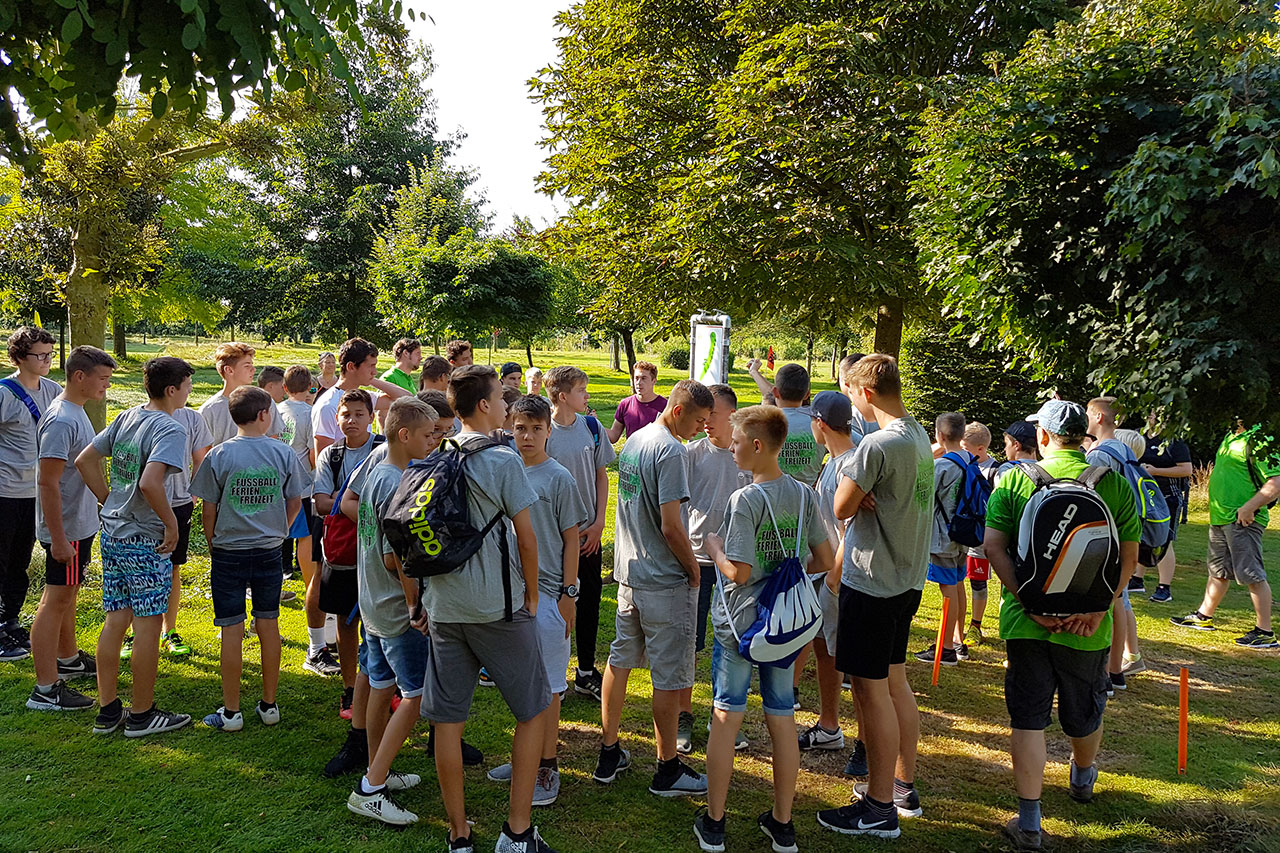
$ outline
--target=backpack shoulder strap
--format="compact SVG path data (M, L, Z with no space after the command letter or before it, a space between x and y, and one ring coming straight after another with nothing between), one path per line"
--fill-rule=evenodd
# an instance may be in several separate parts
M334 491L339 491L340 485L344 491L346 480L341 478L341 472L345 459L346 444L345 437L333 445L337 448L333 454L334 459L332 464L333 482L333 487Z
M1055 478L1050 475L1038 463L1030 461L1022 462L1021 469L1028 477L1032 482L1035 489L1040 489L1054 482Z
M786 554L787 550L781 536L779 527L769 498L766 492L759 484L753 483L751 487L753 490L758 491L764 501L765 506L770 518L780 549L780 553Z
M948 452L943 454L940 458L951 462L956 465L964 471L967 471L969 463L963 460L954 452Z
M41 416L37 405L25 388L16 380L9 377L0 380L0 384L9 389L27 408L34 420L38 422Z
M1104 444L1100 444L1094 449L1104 453L1122 464L1126 464L1128 461L1119 454Z
M1100 482L1107 474L1114 473L1112 469L1107 466L1097 465L1091 465L1077 477L1078 482L1090 489L1096 491L1097 487Z
M587 426L593 437L595 447L599 448L601 441L601 425L596 417L589 415L585 415L584 418Z

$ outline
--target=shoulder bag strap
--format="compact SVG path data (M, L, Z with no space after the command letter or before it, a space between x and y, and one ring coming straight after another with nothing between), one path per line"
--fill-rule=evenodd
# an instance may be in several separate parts
M39 421L41 414L36 403L24 387L19 382L12 378L7 377L0 380L0 384L9 389L26 407L35 421Z

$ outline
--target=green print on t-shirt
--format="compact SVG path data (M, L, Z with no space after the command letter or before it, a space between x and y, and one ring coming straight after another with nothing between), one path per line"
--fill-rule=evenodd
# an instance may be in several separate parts
M247 469L232 475L228 480L225 493L227 501L241 515L254 515L280 500L282 493L280 478L282 474L269 464L259 467Z
M371 546L376 538L377 526L376 514L372 504L363 500L359 502L357 532L359 541L362 546Z
M929 511L932 500L934 477L934 468L935 464L933 458L925 458L918 461L914 496L918 508L923 511Z
M139 444L128 441L117 441L112 448L111 479L113 488L128 486L138 481L141 453Z
M639 494L641 481L637 463L637 456L624 450L619 458L618 471L618 492L620 500L631 500Z
M790 476L794 476L803 472L814 464L814 460L818 453L818 446L812 434L797 433L788 433L785 439L779 457L779 466L783 472Z
M279 440L291 446L296 433L296 425L292 419L282 419L283 427L279 436Z
M756 563L758 568L768 573L774 569L787 557L794 555L798 536L799 520L797 516L782 514L776 516L778 527L776 532L766 510L765 518L757 532L756 541ZM781 537L781 546L778 538Z

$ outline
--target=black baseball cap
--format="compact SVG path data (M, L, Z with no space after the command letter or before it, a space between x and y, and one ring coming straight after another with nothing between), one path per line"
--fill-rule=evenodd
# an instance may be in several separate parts
M500 378L504 378L513 373L522 375L523 371L520 365L512 360L501 365Z
M823 390L813 397L810 406L811 417L819 418L829 426L839 431L849 431L852 419L852 405L846 396L835 391Z
M1035 425L1029 421L1025 420L1020 420L1012 423L1004 430L1004 433L1015 439L1025 450L1033 450L1036 444L1036 432Z

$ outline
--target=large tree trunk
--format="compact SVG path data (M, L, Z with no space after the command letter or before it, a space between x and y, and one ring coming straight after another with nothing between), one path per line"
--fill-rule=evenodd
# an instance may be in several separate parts
M613 334L610 338L610 369L616 371L621 371L620 358L620 340L618 334Z
M73 261L66 288L66 301L72 347L87 345L103 349L105 344L105 334L109 305L110 288L100 271L101 234L91 228L77 230L73 236ZM84 408L96 430L105 428L105 401L89 400Z
M878 308L876 320L874 347L875 352L887 354L895 357L899 357L901 347L903 330L903 302L901 298L895 297L889 297Z
M635 349L633 335L633 331L629 329L623 329L621 333L626 355L628 367L628 377L633 375L637 359Z
M112 317L113 347L113 354L119 360L123 360L127 355L127 346L125 329L118 311L114 311Z
M534 366L534 364L531 349L531 343L526 342L526 354L529 368Z

